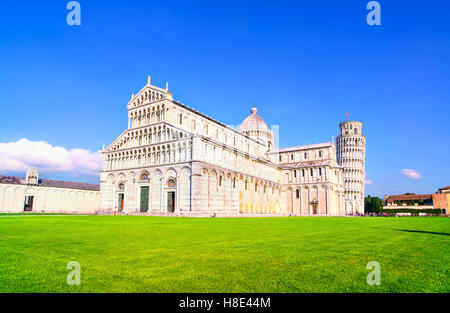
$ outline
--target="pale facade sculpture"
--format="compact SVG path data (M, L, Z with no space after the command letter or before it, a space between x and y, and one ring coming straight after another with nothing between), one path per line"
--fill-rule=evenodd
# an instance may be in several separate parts
M167 85L165 89L151 85L149 77L147 85L131 98L127 106L129 126L118 138L103 151L100 185L100 209L104 211L122 211L127 213L192 215L205 216L288 215L341 215L363 213L355 207L347 207L345 199L344 168L338 162L334 142L275 150L273 133L253 106L250 114L236 130L175 100Z

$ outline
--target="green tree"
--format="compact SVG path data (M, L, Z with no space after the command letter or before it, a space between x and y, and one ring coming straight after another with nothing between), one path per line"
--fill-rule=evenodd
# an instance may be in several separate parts
M397 202L397 206L402 206L402 203L399 199Z
M381 212L382 208L383 208L382 201L379 197L372 197L369 195L365 197L364 202L365 212L373 212L377 213Z
M420 206L424 205L424 200L423 199L419 199L418 201L418 205Z
M372 203L371 208L373 212L378 213L383 209L382 200L378 197L372 197L371 202L372 200Z
M364 209L366 213L371 212L372 212L372 202L371 198L372 199L370 195L369 195L365 197L364 202Z

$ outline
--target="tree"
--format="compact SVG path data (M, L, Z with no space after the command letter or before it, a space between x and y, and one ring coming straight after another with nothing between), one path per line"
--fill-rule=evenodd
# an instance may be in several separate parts
M402 203L399 199L397 202L397 206L402 206Z
M373 212L377 213L381 212L382 208L383 208L382 201L379 197L371 197L369 194L366 198L365 196L364 202L365 212Z
M424 200L423 199L419 199L418 201L418 205L421 205L419 206L424 205Z
M365 197L364 202L364 206L365 212L372 212L372 202L371 198L372 199L370 195L369 195Z
M378 213L383 209L382 200L378 197L372 197L372 204L371 208L373 212Z

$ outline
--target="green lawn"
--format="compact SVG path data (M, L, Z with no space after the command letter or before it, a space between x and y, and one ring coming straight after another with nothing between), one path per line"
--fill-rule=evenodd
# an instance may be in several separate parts
M450 219L437 217L367 218L322 217L268 218L186 218L119 216L1 216L0 221L0 292L450 292ZM81 265L81 286L68 286L66 282L66 266L69 261L78 261ZM371 260L381 263L381 286L370 286L366 283L367 265Z

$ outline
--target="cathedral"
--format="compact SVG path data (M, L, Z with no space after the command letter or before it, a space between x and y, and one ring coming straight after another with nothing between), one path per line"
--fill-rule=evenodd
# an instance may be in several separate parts
M250 115L244 119L237 130L174 100L168 86L162 88L152 85L149 76L147 85L131 98L128 104L128 128L102 152L102 164L100 182L100 210L107 212L121 212L133 214L192 216L269 216L310 215L333 216L364 214L365 144L365 137L362 133L362 123L358 121L347 121L340 123L340 136L330 142L277 149L274 143L274 133L259 114L256 107L251 108Z

